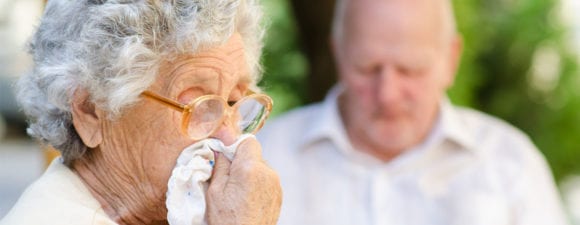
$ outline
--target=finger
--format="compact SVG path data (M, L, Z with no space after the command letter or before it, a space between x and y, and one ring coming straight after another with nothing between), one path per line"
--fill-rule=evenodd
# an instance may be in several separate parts
M212 177L210 181L210 187L212 186L221 187L225 187L226 184L229 178L230 167L231 163L222 153L218 153L216 158L214 159L216 160L215 165L213 169L213 173Z

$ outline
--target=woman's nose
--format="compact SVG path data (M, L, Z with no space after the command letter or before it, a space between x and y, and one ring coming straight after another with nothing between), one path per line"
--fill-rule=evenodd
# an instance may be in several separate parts
M236 122L229 119L226 119L218 129L215 133L210 136L211 138L215 138L220 140L227 146L232 145L230 144L236 143L235 142L241 134L241 133L235 124L237 124Z

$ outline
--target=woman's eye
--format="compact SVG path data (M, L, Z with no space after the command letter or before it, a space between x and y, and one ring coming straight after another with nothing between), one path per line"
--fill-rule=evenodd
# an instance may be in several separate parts
M180 93L178 97L178 101L183 104L187 104L195 100L196 98L201 96L205 94L203 92L201 89L197 88L190 88Z
M237 96L233 96L228 99L227 98L227 103L229 106L233 106L235 104L243 98L243 96L239 95L235 95Z
M248 94L248 90L246 87L246 85L242 86L238 85L230 94L228 99L227 100L228 105L232 106L241 99Z

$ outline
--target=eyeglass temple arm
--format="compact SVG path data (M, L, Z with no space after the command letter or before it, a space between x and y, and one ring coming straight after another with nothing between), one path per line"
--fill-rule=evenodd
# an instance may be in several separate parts
M171 107L176 110L180 111L185 109L187 107L183 104L179 103L167 98L149 91L145 91L140 95L156 100L165 105ZM258 94L257 93L249 89L247 95L256 94Z
M180 111L185 109L185 105L179 103L172 100L148 91L144 91L142 94L143 96L151 98L157 100L161 103L168 106L173 108L176 110Z

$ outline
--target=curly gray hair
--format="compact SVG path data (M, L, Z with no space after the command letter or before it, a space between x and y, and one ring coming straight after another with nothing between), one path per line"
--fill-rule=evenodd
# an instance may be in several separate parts
M91 101L100 108L109 112L111 119L119 115L124 108L138 101L140 94L152 84L156 77L160 62L182 54L191 54L209 47L225 43L235 31L241 34L245 47L246 56L253 78L255 88L261 73L259 63L264 29L261 25L261 8L256 0L49 0L39 27L29 44L29 51L33 58L35 65L30 73L23 75L17 84L17 96L21 107L29 119L28 133L42 142L50 145L61 151L63 159L66 164L83 156L87 149L73 127L70 104L73 92L78 89L84 89L89 93Z

